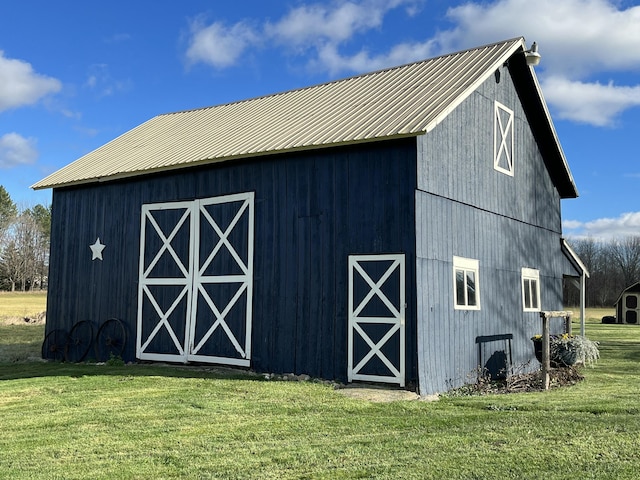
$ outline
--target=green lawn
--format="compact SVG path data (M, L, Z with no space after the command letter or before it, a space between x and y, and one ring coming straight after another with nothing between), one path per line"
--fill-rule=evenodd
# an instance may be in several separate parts
M40 357L41 346L44 336L44 324L34 325L24 323L21 319L33 316L46 310L46 291L37 291L35 292L0 292L0 364L10 362L18 362Z
M36 291L34 292L0 292L0 324L5 319L11 317L25 317L37 314L46 310L46 301L47 291Z
M445 397L437 402L404 401L378 404L344 397L325 384L266 381L259 376L222 374L207 370L156 365L107 366L5 361L0 364L0 478L185 479L222 478L424 478L444 479L637 478L640 467L640 362L640 326L602 325L588 314L588 337L601 342L601 359L595 367L583 371L587 379L575 386L546 392L468 397ZM22 326L28 330L9 336L27 345L29 332L41 336L41 326ZM7 348L5 331L0 331L0 353Z

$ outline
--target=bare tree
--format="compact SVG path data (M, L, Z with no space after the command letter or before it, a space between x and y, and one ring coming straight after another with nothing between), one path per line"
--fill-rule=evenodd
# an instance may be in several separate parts
M618 268L621 279L624 286L628 286L640 280L640 236L629 236L619 240L615 240L610 243L609 248L609 252L611 260Z
M0 274L4 279L4 283L8 285L12 291L18 288L23 291L34 288L42 283L42 279L46 277L46 259L48 251L48 238L44 233L30 210L26 210L19 215L10 226L6 234L7 242L1 253L0 264Z
M612 306L622 290L628 286L640 280L640 235L605 242L592 239L585 239L572 241L572 247L590 272L590 277L586 285L586 300L587 306ZM575 293L569 289L566 292L566 300L569 304L576 302Z
M16 246L14 241L10 241L2 250L2 256L0 259L0 287L4 288L8 288L11 292L15 291L17 285L20 280L23 268L20 254Z

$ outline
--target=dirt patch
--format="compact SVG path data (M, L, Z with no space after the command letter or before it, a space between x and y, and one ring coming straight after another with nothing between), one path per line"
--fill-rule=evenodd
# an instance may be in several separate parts
M0 323L7 325L22 325L26 324L33 325L41 325L46 323L46 312L41 312L35 315L26 317L7 317L3 319L0 318Z
M418 400L423 401L433 401L438 399L438 395L421 396L416 393L411 391L367 384L350 384L336 389L336 392L351 398L373 402L377 402L414 401Z

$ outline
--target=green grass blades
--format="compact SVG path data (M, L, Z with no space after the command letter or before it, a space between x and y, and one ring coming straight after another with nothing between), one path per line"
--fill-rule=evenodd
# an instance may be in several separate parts
M41 347L44 337L44 324L34 325L28 324L6 325L0 323L0 364L4 363L21 362L29 360L38 360L41 356Z
M47 291L36 291L34 292L0 292L0 324L4 323L7 319L14 317L18 317L22 318L35 315L46 310L46 301Z
M604 325L589 319L586 335L600 343L601 357L593 368L583 368L584 381L576 385L544 392L443 398L437 402L405 401L378 403L348 398L322 383L269 381L248 373L223 374L220 370L152 365L105 365L28 362L0 364L0 479L64 478L69 479L301 479L404 478L427 479L564 479L568 478L635 479L640 468L640 454L637 446L640 435L640 327L631 325Z
M433 478L568 478L588 472L589 478L633 478L640 462L634 447L640 431L638 415L616 399L589 400L588 388L544 393L446 399L436 403L406 402L379 404L345 398L325 385L312 383L269 382L251 378L221 378L205 372L164 367L132 366L113 368L92 365L24 364L0 381L0 423L3 433L0 439L0 478Z

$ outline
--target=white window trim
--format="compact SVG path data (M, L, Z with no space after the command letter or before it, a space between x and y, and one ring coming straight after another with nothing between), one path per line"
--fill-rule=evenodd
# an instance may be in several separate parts
M507 175L514 176L514 111L497 101L494 101L494 169ZM506 126L502 124L500 113L501 111L506 112L509 116ZM506 154L507 156L507 163L510 168L505 168L500 165L500 159Z
M527 268L522 268L521 281L522 303L524 312L541 312L540 305L540 279L539 270L535 269ZM531 307L527 307L526 303L525 286L525 280L535 280L537 287L535 292L528 292L531 294L531 298L535 298L537 307L535 308Z
M454 256L453 259L453 304L455 310L481 310L480 291L479 264L478 260ZM466 272L470 271L474 273L475 279L476 305L467 305L467 290L465 284L465 305L457 305L457 291L456 274L458 270L463 270L465 274L464 278L466 279Z

